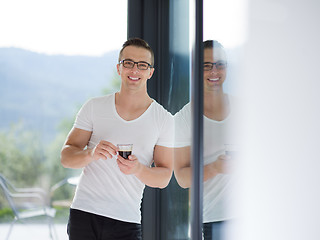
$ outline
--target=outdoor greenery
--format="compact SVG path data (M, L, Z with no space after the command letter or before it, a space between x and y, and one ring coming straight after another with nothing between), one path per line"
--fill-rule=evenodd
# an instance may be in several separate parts
M63 121L60 131L57 132L57 137L52 143L47 146L44 145L36 131L33 131L25 129L22 123L13 124L8 131L0 133L0 173L4 175L15 187L23 188L24 187L38 187L42 188L48 193L48 197L53 201L56 199L71 199L74 191L74 187L68 186L63 186L52 194L50 192L50 187L68 176L76 175L80 173L78 170L72 170L64 168L60 165L59 153L67 133L65 129L67 128L67 121ZM0 222L12 221L13 215L7 202L0 189ZM57 219L62 219L62 215L66 220L68 209L60 209L57 212Z
M13 217L14 217L14 215L10 208L7 207L3 207L5 208L0 209L0 223L3 222L7 222L12 221Z

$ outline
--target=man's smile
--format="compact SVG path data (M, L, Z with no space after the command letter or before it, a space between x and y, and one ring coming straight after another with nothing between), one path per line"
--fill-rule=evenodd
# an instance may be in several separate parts
M219 81L219 78L208 78L207 80L211 81L209 82L214 82Z
M138 77L134 77L128 76L129 79L133 81L137 81L141 78Z

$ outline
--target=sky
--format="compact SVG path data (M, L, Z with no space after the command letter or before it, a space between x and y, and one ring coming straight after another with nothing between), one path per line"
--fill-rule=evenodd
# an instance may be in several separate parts
M127 39L127 0L108 1L106 0L0 0L0 47L15 47L22 48L37 52L49 54L80 55L100 55L111 50L120 49L122 44Z
M127 39L127 0L120 0L114 1L102 0L0 0L0 47L16 47L30 50L36 52L51 54L78 55L88 55L99 56L111 50L120 49L122 44ZM222 1L204 0L204 39L215 39L221 41L225 47L233 47L243 43L245 39L246 13L246 4L247 0L226 0Z

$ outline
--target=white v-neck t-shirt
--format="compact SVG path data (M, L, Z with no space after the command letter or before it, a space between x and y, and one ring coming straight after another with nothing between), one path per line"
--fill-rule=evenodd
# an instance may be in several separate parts
M141 163L150 167L153 162L153 153L155 145L167 147L173 147L173 141L174 125L172 115L154 100L145 112L139 117L131 121L127 121L121 118L116 111L115 102L115 94L94 98L86 102L77 115L74 127L92 132L92 135L88 144L88 148L93 148L102 140L108 141L116 145L120 143L129 143L133 144L133 150L132 154L136 156ZM116 161L116 155L111 159L104 160L100 159L92 162L83 169L71 208L80 210L123 221L137 223L141 222L140 206L145 185L138 178L133 175L126 175L120 171Z

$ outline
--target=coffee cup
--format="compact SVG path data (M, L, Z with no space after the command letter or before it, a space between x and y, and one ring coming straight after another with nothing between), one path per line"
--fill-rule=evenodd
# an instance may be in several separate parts
M127 159L128 159L129 155L133 154L132 153L133 144L117 144L118 150L119 155L124 158Z

